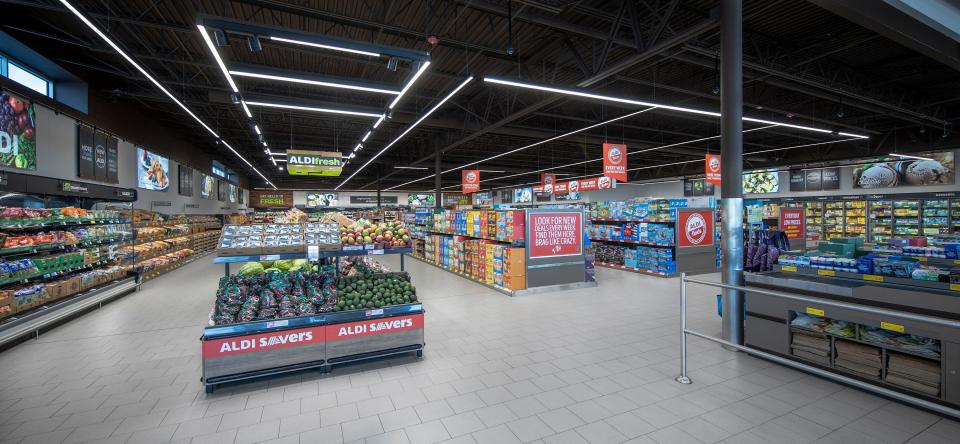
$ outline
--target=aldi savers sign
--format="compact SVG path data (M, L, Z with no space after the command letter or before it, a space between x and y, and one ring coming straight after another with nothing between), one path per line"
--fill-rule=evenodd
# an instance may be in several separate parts
M338 152L306 151L304 150L287 150L287 170L290 175L325 176L340 176L342 171L343 165L342 153Z

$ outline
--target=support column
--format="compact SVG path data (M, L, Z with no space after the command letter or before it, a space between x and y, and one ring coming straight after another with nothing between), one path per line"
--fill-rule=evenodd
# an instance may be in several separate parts
M722 281L727 284L740 286L744 285L743 268L743 238L742 225L743 215L742 172L743 141L742 128L743 92L742 71L742 0L721 0L721 127L722 180L721 184L722 214ZM722 338L732 343L743 344L744 296L742 292L724 289L723 294Z
M441 152L440 145L437 143L435 154L435 164L434 162L435 170L434 182L435 190L435 208L443 208L442 197L442 185L441 174L442 170L441 163Z
M382 168L378 166L377 169L377 209L381 208L381 201L382 179Z

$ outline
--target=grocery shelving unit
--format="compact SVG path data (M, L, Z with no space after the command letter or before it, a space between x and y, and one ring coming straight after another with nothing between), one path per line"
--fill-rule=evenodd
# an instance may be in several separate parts
M844 237L865 237L867 224L866 201L864 200L844 201Z
M645 246L671 249L671 257L676 265L676 272L666 272L625 265L606 261L596 260L595 265L606 268L629 271L662 277L672 277L682 272L692 273L716 271L713 252L704 250L697 250L695 254L690 254L685 250L676 248L676 238L679 234L680 230L675 220L663 219L599 218L590 218L591 222L603 224L616 223L634 223L661 224L673 227L675 233L673 243L662 243L639 241L628 239L619 239L591 236L591 242L597 242L611 244Z
M823 221L823 232L825 240L829 240L834 238L843 237L844 233L844 202L840 201L824 202Z
M815 201L804 202L806 233L806 239L811 240L818 240L823 239L823 222L824 214L823 203Z

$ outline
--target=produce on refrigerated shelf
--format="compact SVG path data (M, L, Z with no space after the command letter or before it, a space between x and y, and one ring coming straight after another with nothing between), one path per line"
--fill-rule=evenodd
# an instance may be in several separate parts
M399 305L417 302L416 289L410 282L408 273L377 273L341 278L337 286L338 299L336 305L335 311L343 311L378 308L393 305Z
M369 244L375 243L382 244L388 248L399 248L406 247L410 240L409 234L403 222L372 223L368 221L361 220L348 227L340 227L340 239L342 244L346 245Z

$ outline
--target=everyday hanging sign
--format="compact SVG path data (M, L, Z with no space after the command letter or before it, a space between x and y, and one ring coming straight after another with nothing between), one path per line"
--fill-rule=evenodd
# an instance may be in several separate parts
M627 182L627 147L623 144L615 144L603 143L603 176L624 182Z
M331 152L296 150L287 150L287 170L290 175L323 176L340 176L343 168L343 161L341 152Z

